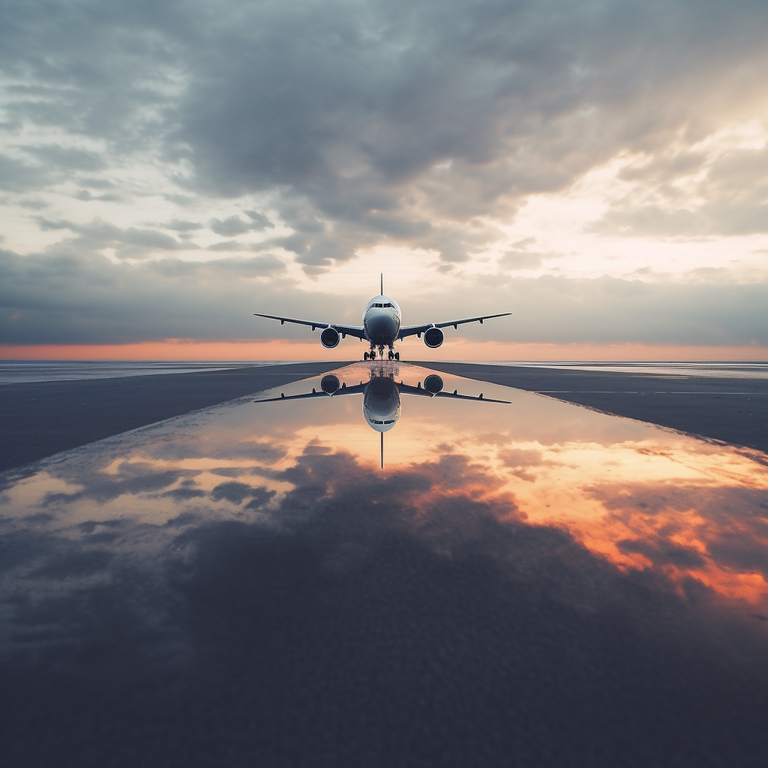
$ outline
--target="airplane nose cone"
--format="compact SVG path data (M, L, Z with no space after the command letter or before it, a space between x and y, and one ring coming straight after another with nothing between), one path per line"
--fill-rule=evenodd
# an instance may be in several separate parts
M401 408L399 392L393 380L386 378L373 378L367 387L363 402L363 410L366 421L375 431L386 432L393 428L399 419Z
M397 333L397 324L395 318L388 314L382 313L371 313L366 320L366 326L370 334L377 338L391 338Z

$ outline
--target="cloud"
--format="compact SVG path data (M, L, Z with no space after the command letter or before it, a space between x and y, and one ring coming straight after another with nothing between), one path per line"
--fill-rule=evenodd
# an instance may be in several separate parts
M532 198L565 194L590 172L628 157L615 182L623 192L606 201L606 214L591 224L590 235L676 238L741 236L768 233L768 151L753 137L749 146L717 144L718 133L733 125L765 119L768 7L754 0L586 1L552 6L537 1L347 0L242 3L235 0L148 5L32 0L0 9L0 88L3 102L0 168L4 222L29 221L22 205L46 210L33 237L5 222L7 246L28 255L26 265L5 254L2 314L5 339L111 340L218 334L242 338L241 321L231 303L274 303L274 311L302 314L308 295L290 296L284 268L293 261L311 276L383 245L401 248L450 276L479 258L501 259L488 300L505 306L513 301L528 311L513 330L484 328L490 338L522 340L700 340L703 344L760 341L765 321L760 287L688 287L662 283L645 288L628 281L524 282L521 275L550 265L559 253L545 246L511 244L510 228ZM172 263L170 256L197 248L206 227L222 239L206 249L220 254L257 253L204 268ZM153 258L156 264L124 271L94 255L102 251L126 263ZM273 282L274 290L252 293L232 284L237 277ZM331 317L338 301L317 293L311 305ZM431 317L441 307L423 302L415 310ZM483 303L454 290L449 301ZM61 290L66 286L74 300L65 311Z
M61 343L125 343L169 338L238 339L271 335L273 327L251 320L251 312L262 311L358 323L358 305L347 302L340 309L337 295L297 291L294 283L286 279L285 261L269 253L194 263L171 257L144 262L116 264L98 253L80 252L75 248L22 256L0 249L0 342L8 344ZM462 330L462 335L483 340L687 344L768 344L768 285L661 280L654 282L618 278L574 279L546 276L534 279L495 276L492 281L468 281L435 295L414 299L408 307L412 320L443 320L452 306L451 316L481 314L491 308L515 312L508 321ZM287 338L308 338L305 330L286 328L280 331Z
M147 258L155 251L189 250L198 247L186 242L181 242L166 234L155 230L132 227L120 228L108 222L96 220L84 225L64 220L51 220L40 216L34 218L42 230L69 230L79 236L76 241L69 245L82 249L94 250L111 246L115 247L115 255L119 258Z
M162 225L164 228L174 230L180 232L190 232L204 228L202 224L195 222L180 220L173 220Z
M768 232L768 146L758 149L738 149L707 159L701 154L683 152L671 157L656 157L641 165L631 165L621 170L619 178L632 182L642 182L634 190L616 203L597 221L590 225L590 230L598 233L638 237L705 237L750 235Z
M63 147L57 143L47 145L24 146L25 152L32 155L45 165L53 165L70 170L83 171L99 171L108 166L102 154L73 147Z
M283 273L285 266L280 259L269 255L196 263L167 259L135 265L114 263L100 254L80 253L75 249L71 252L21 257L0 249L0 337L7 343L121 343L169 338L256 338L267 329L254 323L250 314L274 291L254 285L250 279Z
M536 238L527 238L512 244L512 249L503 254L499 262L499 267L506 271L514 271L531 270L540 268L546 260L561 258L564 254L550 252L533 251L529 249L536 244Z
M685 0L668 3L583 2L548 13L531 0L513 4L485 0L470 7L456 0L423 0L415 5L381 0L285 4L268 2L245 6L219 2L214 20L203 6L168 4L157 10L82 6L58 5L54 14L41 2L5 9L0 65L16 76L17 85L8 88L10 124L36 124L107 143L108 154L51 144L26 143L26 149L60 169L94 170L106 158L153 157L188 164L177 180L197 196L228 197L260 192L271 193L282 216L298 205L322 223L294 252L300 264L323 267L350 258L357 249L387 242L440 250L449 264L466 259L475 243L458 243L449 233L478 216L511 217L528 195L563 191L589 170L624 151L663 153L683 135L689 143L719 128L728 115L749 114L765 94L767 10L761 4L743 0L731 5ZM213 229L226 237L244 233L245 220L214 220ZM755 231L759 208L732 231ZM698 161L694 152L676 157L678 173ZM699 225L680 215L670 227L682 231Z
M51 181L51 174L45 168L38 166L32 166L5 154L0 154L0 189L16 192L28 191L38 189Z
M259 213L254 211L246 211L251 221L244 220L238 216L231 216L225 220L213 219L209 224L210 229L217 234L231 237L240 235L252 231L260 231L274 226L266 217Z

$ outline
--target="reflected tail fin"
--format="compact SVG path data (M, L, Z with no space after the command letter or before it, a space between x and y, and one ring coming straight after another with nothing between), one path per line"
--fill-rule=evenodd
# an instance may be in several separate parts
M380 434L380 466L382 470L384 467L384 434L382 431Z

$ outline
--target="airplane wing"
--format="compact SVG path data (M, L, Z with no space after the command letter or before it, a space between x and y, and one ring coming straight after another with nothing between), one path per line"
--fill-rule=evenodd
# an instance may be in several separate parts
M336 397L343 395L348 395L363 394L365 389L365 385L361 383L360 385L347 386L346 384L342 384L333 394L329 394L321 390L319 392L314 387L311 393L292 395L284 395L282 392L280 397L252 401L257 403L285 401L289 400L306 399Z
M456 329L459 324L478 322L482 324L484 320L510 315L512 313L501 313L490 315L466 318L438 323L429 323L421 325L405 326L400 328L399 335L400 339L416 334L420 335L428 330L432 327L441 328L452 326Z
M316 328L324 329L330 327L335 328L343 337L348 335L359 338L364 338L364 330L362 326L351 326L315 321L311 321L286 317L276 316L258 313L254 313L255 316L281 321L281 325L286 322L303 325L312 327L313 332Z
M415 387L411 385L406 385L401 383L397 385L402 395L403 394L441 398L458 399L489 402L494 403L511 404L511 401L499 400L489 398L485 398L482 394L479 396L473 396L458 394L457 390L454 390L453 393L442 391L433 394L424 388L420 386Z

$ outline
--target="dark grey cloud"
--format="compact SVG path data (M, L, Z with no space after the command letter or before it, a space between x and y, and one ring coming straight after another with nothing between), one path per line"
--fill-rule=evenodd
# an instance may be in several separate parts
M173 258L134 265L113 263L102 255L79 251L74 245L70 251L22 257L0 249L0 336L8 343L115 343L168 338L243 339L265 337L275 330L270 326L256 324L250 314L264 306L267 296L285 296L286 291L274 286L270 289L252 283L250 278L280 275L286 267L277 257L266 255L201 263L183 262ZM331 316L333 305L330 298L325 302L317 301L318 308ZM298 311L298 296L285 302L296 302Z
M261 231L274 226L270 220L265 216L255 211L245 211L250 221L242 219L240 216L235 215L231 216L224 220L214 219L209 222L210 229L215 233L224 236L234 237L252 231Z
M252 510L258 509L262 507L272 499L277 493L273 490L269 490L263 486L254 487L244 483L236 481L232 481L218 484L211 492L210 496L213 501L220 501L224 499L236 505L241 505L244 501L248 501L244 508Z
M190 232L204 228L202 224L196 222L180 220L173 220L162 225L165 228L180 232Z
M636 280L608 278L570 280L563 278L545 277L513 288L515 297L514 313L522 327L516 323L514 337L540 341L550 338L574 342L586 338L600 342L674 343L683 344L731 344L768 343L768 286L761 284L691 284L682 282L646 283Z
M15 158L0 153L0 189L17 193L38 189L48 184L52 181L51 175L47 169L38 165L30 165Z
M385 0L242 4L225 0L215 4L166 2L156 6L41 0L5 4L0 14L0 66L16 85L9 88L8 124L44 126L105 141L110 159L122 161L139 153L190 164L189 175L172 177L188 193L226 197L268 190L285 221L296 206L320 224L293 250L299 263L320 268L350 257L361 246L398 242L440 250L448 262L462 261L483 239L460 243L449 232L477 216L511 216L528 194L562 190L587 171L622 151L658 153L684 138L689 144L708 135L731 117L745 117L764 96L768 7L756 0L739 0L727 5L710 0L551 3L486 0L468 5L458 0ZM725 232L757 231L764 209L736 199ZM99 157L28 146L30 152L45 151L56 168L99 164ZM701 226L681 214L670 227L683 233ZM33 183L30 169L14 168L20 182ZM672 173L697 160L680 156Z
M63 147L57 143L48 145L26 146L25 151L35 157L43 164L73 170L91 172L101 170L108 166L102 154L86 150L70 147Z
M101 220L95 220L88 224L79 224L64 220L52 220L42 216L35 219L42 230L68 230L77 235L77 239L69 243L68 248L91 251L110 246L115 247L115 255L121 258L145 258L151 255L153 251L189 250L198 247L189 243L180 241L162 232L155 230L132 227L122 228Z
M353 303L339 307L338 296L297 292L292 282L258 283L259 278L285 278L285 262L270 254L193 263L168 257L146 262L116 264L100 254L80 253L74 248L23 257L0 249L0 342L11 344L54 343L119 343L171 338L236 339L271 337L275 328L270 322L252 319L250 313L258 311L357 323L359 307ZM438 296L414 298L409 304L407 322L439 321L454 315L459 306L462 314L481 314L489 308L512 311L514 317L463 330L460 335L483 340L680 344L768 344L768 285L673 281L649 282L620 278L573 279L547 276L535 279L495 277L491 280L471 281ZM313 339L305 329L284 327L280 334L286 338Z
M76 199L83 201L90 201L97 200L109 202L117 202L122 199L120 195L112 193L100 194L95 195L87 189L80 189L72 196Z
M54 492L47 494L43 503L43 507L55 507L85 499L90 499L102 504L126 494L153 493L166 489L184 478L193 476L191 472L174 469L170 470L157 470L145 464L136 463L121 467L120 473L113 475L101 472L95 473L76 490L71 492Z

